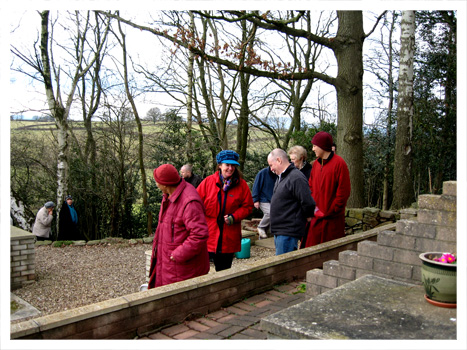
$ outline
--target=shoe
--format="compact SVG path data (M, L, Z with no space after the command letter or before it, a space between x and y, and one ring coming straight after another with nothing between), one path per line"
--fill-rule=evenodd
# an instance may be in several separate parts
M259 234L260 239L268 238L266 231L262 228L258 227L257 229Z

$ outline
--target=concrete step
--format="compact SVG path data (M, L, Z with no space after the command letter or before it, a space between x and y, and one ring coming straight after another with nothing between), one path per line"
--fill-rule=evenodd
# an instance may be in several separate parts
M264 239L259 239L255 241L255 245L264 247L272 249L275 249L274 238L275 237L272 237Z
M424 290L422 286L404 283L369 275L338 287L295 305L263 318L260 323L262 330L268 332L268 339L319 339L323 340L336 339L401 339L457 339L456 309L435 307L427 302L424 297Z

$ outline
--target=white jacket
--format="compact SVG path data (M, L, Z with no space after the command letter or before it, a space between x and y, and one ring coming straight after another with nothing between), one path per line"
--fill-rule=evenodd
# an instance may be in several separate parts
M51 231L51 226L53 218L53 215L49 215L48 210L45 206L38 211L33 228L33 234L40 237L49 238Z

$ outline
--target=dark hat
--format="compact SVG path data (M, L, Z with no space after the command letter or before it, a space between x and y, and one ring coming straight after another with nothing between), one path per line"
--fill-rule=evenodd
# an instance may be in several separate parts
M55 207L55 206L54 202L50 201L49 201L44 204L45 208L48 208L46 209L50 208Z
M331 135L329 133L322 131L320 131L313 137L311 143L319 147L325 151L330 152L332 151L333 140Z
M238 162L239 156L237 153L231 150L224 150L220 152L219 152L216 157L217 163L219 164L223 163L230 164L240 165Z
M181 178L178 172L175 167L171 164L164 164L153 170L153 175L156 182L162 185L169 186L173 185L177 185L181 180Z
M71 199L72 201L73 199L71 195L67 195L65 198L65 200Z

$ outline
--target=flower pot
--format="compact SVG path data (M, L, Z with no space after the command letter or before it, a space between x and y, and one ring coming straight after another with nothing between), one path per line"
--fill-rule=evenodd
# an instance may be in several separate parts
M422 280L425 290L425 299L433 305L445 307L456 307L456 286L457 288L456 280L457 266L456 264L439 262L432 260L440 257L444 254L440 252L427 252L418 255L422 262L422 268L421 270Z

